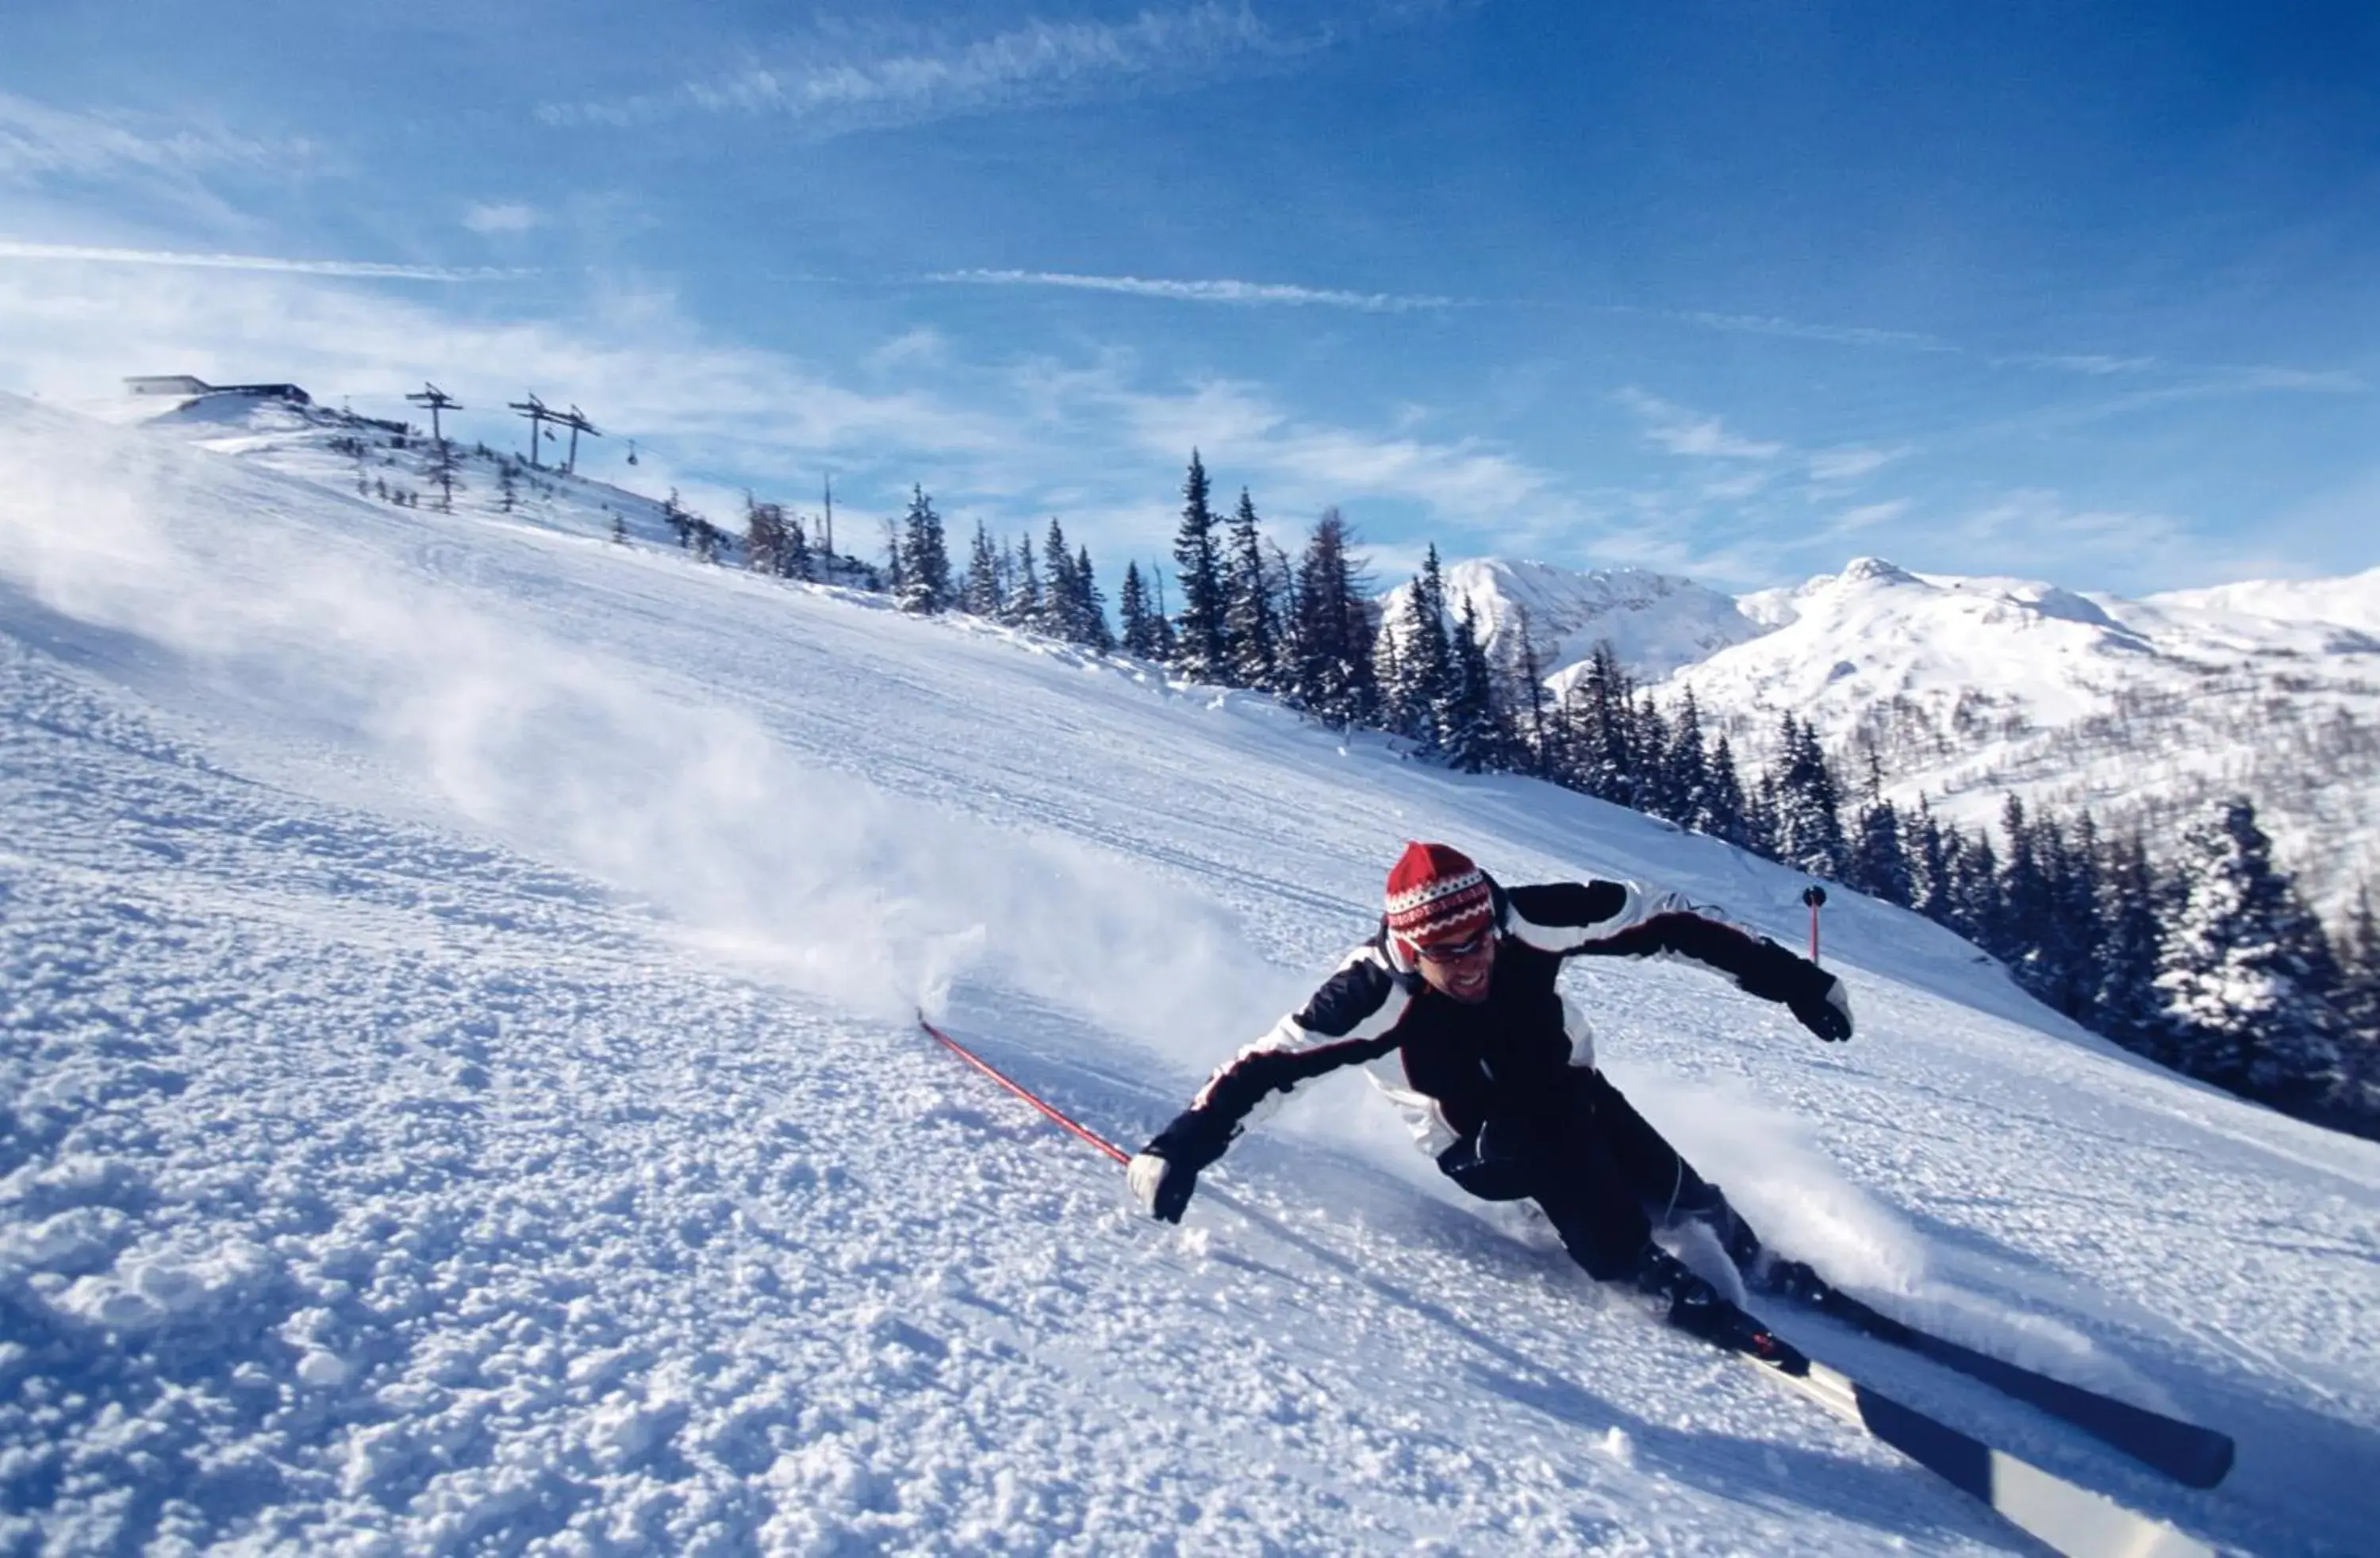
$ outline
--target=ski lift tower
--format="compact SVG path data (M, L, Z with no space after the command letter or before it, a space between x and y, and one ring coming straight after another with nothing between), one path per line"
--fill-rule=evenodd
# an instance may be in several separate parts
M577 438L582 432L592 437L602 436L574 403L566 415L558 415L553 418L557 424L570 428L571 435L565 469L565 474L575 474L575 464Z
M410 403L425 407L431 412L433 425L433 439L442 448L444 443L441 417L443 409L464 409L460 403L431 383L425 382L424 392L406 395L405 399Z
M530 451L532 467L540 469L540 445L543 431L543 422L548 420L561 420L541 403L532 392L523 403L507 403L507 407L532 422Z

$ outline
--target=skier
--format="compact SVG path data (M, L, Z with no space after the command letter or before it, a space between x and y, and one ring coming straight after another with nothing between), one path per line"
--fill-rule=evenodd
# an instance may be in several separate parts
M1682 896L1610 880L1502 887L1449 845L1411 843L1388 876L1383 920L1305 1004L1217 1070L1187 1108L1130 1161L1127 1182L1144 1211L1178 1223L1202 1170L1219 1159L1245 1126L1301 1083L1343 1065L1364 1064L1446 1175L1471 1194L1490 1200L1535 1199L1576 1262L1598 1281L1628 1281L1670 1301L1670 1323L1716 1340L1759 1346L1766 1333L1652 1239L1655 1223L1703 1223L1755 1287L1799 1297L1826 1290L1806 1264L1775 1259L1731 1208L1595 1068L1591 1032L1579 1010L1555 988L1565 959L1581 955L1666 956L1694 962L1731 977L1746 992L1783 1004L1822 1041L1848 1041L1853 1023L1842 981L1786 948L1694 908Z

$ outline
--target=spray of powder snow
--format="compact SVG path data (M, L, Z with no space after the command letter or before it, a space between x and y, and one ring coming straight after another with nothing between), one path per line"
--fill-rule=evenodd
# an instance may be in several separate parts
M637 671L467 605L412 566L422 521L19 404L0 408L0 457L13 493L0 517L7 571L55 611L148 638L190 664L193 676L334 743L351 742L477 827L663 907L692 936L772 976L873 1015L937 1009L959 971L981 964L1001 981L1150 1041L1182 1023L1161 992L1202 991L1201 1021L1215 1022L1213 992L1269 989L1279 975L1252 957L1220 910L1063 838L1024 835L962 820L793 761L748 718L642 684ZM326 510L350 529L327 530Z
M1925 1275L1925 1248L1913 1231L1843 1176L1797 1122L1730 1088L1685 1082L1645 1066L1606 1067L1630 1098L1705 1177L1722 1187L1733 1205L1773 1248L1814 1265L1840 1283L1873 1291L1910 1294Z

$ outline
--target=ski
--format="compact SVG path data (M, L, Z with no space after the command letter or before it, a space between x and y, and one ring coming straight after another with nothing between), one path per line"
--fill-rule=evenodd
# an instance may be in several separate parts
M2173 1528L2055 1475L1873 1390L1840 1370L1813 1359L1764 1328L1727 1338L1704 1336L1951 1483L2067 1558L2213 1558L2214 1550Z
M1803 1303L1870 1336L1924 1356L2061 1418L2147 1466L2192 1488L2210 1489L2223 1481L2234 1460L2233 1439L2215 1430L2162 1414L1974 1350L1888 1316L1828 1285Z

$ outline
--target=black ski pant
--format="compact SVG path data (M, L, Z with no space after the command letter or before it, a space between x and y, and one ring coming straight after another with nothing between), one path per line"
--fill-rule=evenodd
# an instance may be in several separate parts
M1489 1115L1482 1127L1439 1156L1440 1169L1470 1193L1488 1200L1534 1199L1546 1213L1571 1256L1597 1281L1633 1276L1656 1226L1691 1218L1709 1224L1738 1266L1748 1265L1760 1247L1718 1187L1704 1180L1597 1070L1565 1072L1564 1085L1536 1098L1513 1101Z

